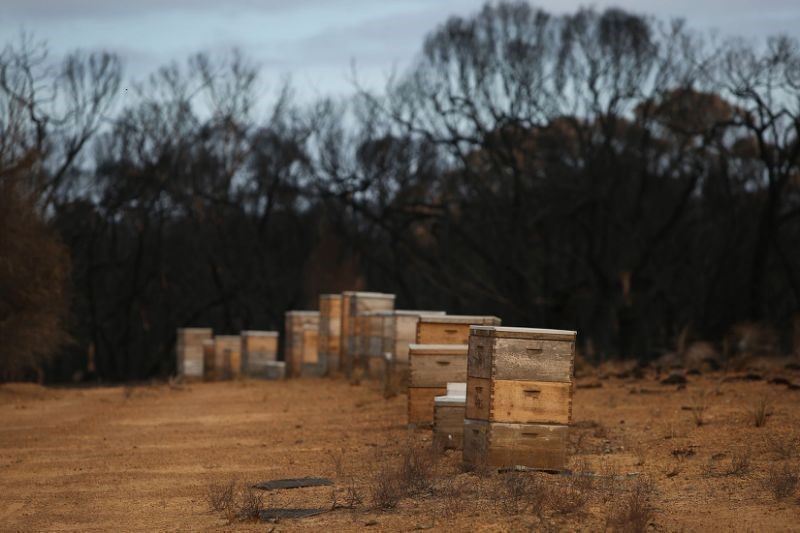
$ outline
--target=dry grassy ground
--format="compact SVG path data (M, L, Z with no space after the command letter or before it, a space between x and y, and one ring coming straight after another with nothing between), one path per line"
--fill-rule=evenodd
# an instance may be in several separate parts
M800 531L800 487L791 485L800 467L800 391L762 381L723 381L723 375L690 376L687 388L661 384L654 376L632 379L586 377L579 380L574 405L574 469L582 475L467 473L460 470L458 452L429 459L430 433L405 430L405 396L384 400L374 385L351 386L341 380L247 381L226 383L80 389L54 389L15 384L0 386L0 529L4 531L77 530L81 531L294 530L582 530L625 529L632 518L642 517L657 531ZM320 475L335 478L336 486L265 493L263 506L337 507L319 516L268 523L228 522L223 512L209 510L208 489L237 479L239 487L266 479ZM762 428L755 421L760 405L769 413ZM788 495L774 494L785 487ZM401 469L403 460L413 468ZM787 378L800 382L797 373Z

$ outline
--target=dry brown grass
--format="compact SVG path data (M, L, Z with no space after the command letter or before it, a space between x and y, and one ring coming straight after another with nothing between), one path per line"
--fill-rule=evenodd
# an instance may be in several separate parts
M691 396L690 410L693 421L697 427L703 426L707 421L705 414L708 407L708 395L706 390L701 390Z
M751 460L752 454L750 448L734 451L731 456L730 462L725 474L731 476L742 476L747 474L751 471L752 458Z
M240 495L238 503L236 516L241 520L248 521L256 521L260 520L261 513L264 509L264 492L249 486L243 489Z
M775 465L768 470L767 475L763 482L764 486L772 495L777 500L782 500L794 495L800 481L800 474L796 468L792 468L789 464L785 463L779 466Z
M638 533L646 531L654 516L654 510L651 502L654 491L654 485L649 478L640 477L635 480L624 498L614 500L614 506L609 509L607 524L612 530L628 533Z
M759 428L765 426L768 417L771 413L771 404L769 400L766 396L761 396L756 402L749 411L751 420L754 426Z

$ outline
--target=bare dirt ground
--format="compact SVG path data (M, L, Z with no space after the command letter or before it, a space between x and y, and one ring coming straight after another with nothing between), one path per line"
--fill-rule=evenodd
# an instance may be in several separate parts
M652 482L645 496L653 508L650 531L800 531L799 487L780 498L773 493L774 479L800 469L800 391L764 381L726 380L722 374L689 377L688 386L663 385L652 375L637 379L585 377L579 380L574 403L573 456L575 469L586 475L572 477L524 473L539 491L562 487L547 500L537 500L518 486L519 477L461 471L458 452L448 452L431 467L430 477L415 494L403 497L392 510L375 508L376 480L386 477L386 464L400 461L404 449L430 447L430 432L405 429L405 395L385 400L374 383L352 386L341 380L255 381L73 389L17 384L0 385L0 531L140 531L427 530L600 530L624 527L612 519L623 514L639 479ZM323 475L335 479L335 486L265 493L265 507L331 507L335 498L338 508L314 517L262 523L228 521L223 513L209 510L208 487L237 479L241 486L267 479ZM763 400L769 414L763 427L755 427L753 412ZM796 372L787 378L800 383Z

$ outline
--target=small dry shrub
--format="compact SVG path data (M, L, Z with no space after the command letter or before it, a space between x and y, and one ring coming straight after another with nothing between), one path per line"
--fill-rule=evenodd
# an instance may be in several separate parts
M726 471L726 475L739 476L745 475L750 472L751 466L751 452L749 448L736 451L731 456L729 467Z
M780 435L771 434L765 438L765 442L767 449L776 455L781 459L786 460L792 459L800 449L800 436Z
M597 481L602 501L606 503L615 499L620 490L620 475L616 463L606 460L601 464L600 473Z
M259 521L261 513L264 509L264 502L263 504L264 494L259 490L248 486L241 493L238 505L237 515L240 520Z
M654 486L651 480L647 478L637 478L633 484L630 491L621 499L615 500L616 506L609 511L608 524L613 530L628 533L638 533L646 531L649 524L653 519L654 511L651 501L654 490Z
M332 463L336 477L340 479L344 477L344 468L343 464L344 460L344 452L341 448L340 450L329 450L328 453Z
M525 512L531 512L541 515L545 510L550 499L548 486L539 474L511 470L501 474L492 497L504 514L515 515Z
M436 494L443 504L443 512L445 516L451 518L457 515L463 511L465 505L467 492L465 483L456 477L445 477L437 487Z
M345 487L344 496L344 504L347 508L352 509L357 507L363 503L363 497L361 491L354 478L350 477Z
M561 514L567 514L580 513L584 511L589 499L593 486L593 481L591 477L584 475L573 475L563 479L558 483L552 485L549 496L549 503L553 510Z
M761 396L750 410L750 417L752 422L755 427L762 427L766 424L767 418L771 413L771 408L769 400L766 396Z
M706 423L705 413L708 406L707 393L704 389L693 395L692 394L690 409L694 423L698 428Z
M403 451L398 478L401 486L402 491L409 495L416 494L430 490L433 476L434 459L432 450L422 448L409 444Z
M213 483L208 486L207 495L207 501L210 509L215 512L223 512L230 521L236 513L234 509L236 490L236 480L232 479L225 483Z
M387 510L395 508L403 496L403 492L397 469L392 467L388 462L382 462L373 474L369 488L371 500L374 506L379 509Z
M765 488L770 491L776 500L780 500L793 495L800 481L800 475L797 470L793 469L786 463L781 466L774 466L769 469L764 484Z

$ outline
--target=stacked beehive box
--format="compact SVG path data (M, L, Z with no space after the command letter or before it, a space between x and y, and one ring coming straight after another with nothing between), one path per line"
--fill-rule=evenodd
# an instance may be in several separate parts
M277 361L278 343L278 332L272 331L243 331L241 335L241 349L242 371L246 376L270 379L274 379L282 372L278 368L284 365Z
M463 448L463 432L465 415L466 393L466 383L447 383L446 396L436 396L434 403L434 419L433 440L434 446L440 449L455 449L459 450Z
M239 377L241 370L241 340L239 335L219 335L214 337L214 373L216 379L230 379Z
M307 376L322 377L325 373L325 368L324 364L319 357L319 333L318 326L307 325L303 331L302 344L302 367L301 374Z
M416 329L420 316L427 315L440 316L444 315L445 311L399 310L381 313L383 334L382 343L382 351L386 360L386 367L383 375L384 383L384 393L388 396L407 391L409 379L409 369L408 346L416 341Z
M335 374L339 372L341 326L342 296L338 294L322 294L319 298L319 306L320 312L318 346L320 363L323 367L326 374Z
M365 367L368 372L369 377L376 379L382 379L385 373L387 360L383 342L384 328L384 322L387 317L392 315L393 311L372 311L363 313L358 318L361 325L359 339L360 345L359 350L359 354L365 362Z
M203 348L204 369L203 376L206 381L212 381L216 379L216 370L215 366L216 362L215 343L214 338L204 340L202 344Z
M343 354L344 369L347 376L351 377L355 368L359 368L359 372L368 372L368 364L367 355L362 352L367 343L360 338L369 334L370 321L364 320L363 315L370 312L392 310L394 306L395 295L381 293L359 292L348 291L343 293L343 308L342 319L343 335L341 341L344 345Z
M214 334L210 328L179 328L177 331L176 350L178 375L185 378L202 378L204 374L204 365L203 342L212 338Z
M287 311L285 315L285 351L286 373L287 377L299 377L304 369L306 359L310 363L314 363L318 359L316 338L318 330L320 313L316 311ZM306 347L311 345L313 340L314 352L313 356ZM308 332L313 332L313 339L311 334Z
M523 466L548 470L560 470L565 468L568 427L571 417L572 404L574 355L576 332L572 331L520 328L472 326L469 342L466 411L463 460L469 465L499 467Z
M427 427L432 425L434 417L434 398L446 394L447 382L465 382L467 374L467 345L410 344L409 348L410 368L410 382L408 390L408 424L414 427Z
M417 325L416 344L467 344L469 339L471 325L499 326L501 322L500 318L493 316L451 315L424 315L419 318Z

